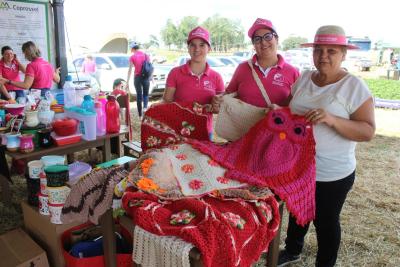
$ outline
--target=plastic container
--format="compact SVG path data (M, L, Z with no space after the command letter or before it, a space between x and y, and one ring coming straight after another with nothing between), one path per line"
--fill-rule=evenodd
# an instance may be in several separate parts
M90 95L85 95L84 98L83 103L82 101L81 107L86 110L91 112L95 112L95 104L93 100Z
M47 155L49 156L43 156L41 159L45 167L56 165L64 165L65 163L65 157L63 156L51 155Z
M76 106L76 94L75 87L73 84L71 75L67 75L65 81L63 88L64 96L64 106L67 107L71 107Z
M110 94L107 98L108 101L106 105L106 133L118 133L120 130L120 121L119 116L120 110L118 102L116 100L115 96L111 95Z
M96 118L97 116L95 112L90 112L78 107L75 107L71 108L67 108L65 109L67 117L73 118L78 120L79 122L78 128L80 133L82 133L82 139L90 141L91 140L95 140L96 138Z
M98 136L102 136L106 134L106 115L102 106L102 103L100 102L96 102L95 104L96 116L97 114L96 121L96 135Z
M107 101L107 95L103 92L99 92L99 94L97 96L97 102L100 102L102 104L102 108L105 115L105 109Z
M61 146L65 145L72 144L76 143L80 141L82 137L82 135L81 133L77 133L72 135L66 136L58 136L53 132L52 131L51 136L57 146Z

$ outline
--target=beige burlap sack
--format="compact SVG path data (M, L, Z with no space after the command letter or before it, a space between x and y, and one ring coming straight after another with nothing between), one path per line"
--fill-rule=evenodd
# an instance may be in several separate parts
M267 108L262 108L248 104L236 98L235 99L236 93L231 93L223 96L223 101L221 104L216 123L215 130L217 135L229 141L235 141L241 137L253 126L260 120L263 118L269 109Z

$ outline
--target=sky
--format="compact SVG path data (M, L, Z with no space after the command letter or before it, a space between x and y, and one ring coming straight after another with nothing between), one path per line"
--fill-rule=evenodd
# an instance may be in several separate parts
M66 26L71 47L84 46L95 50L111 33L126 33L130 38L135 37L138 42L146 42L151 34L159 37L161 29L165 26L167 19L172 19L176 24L185 16L198 16L201 23L207 18L215 14L228 18L240 21L247 36L247 31L254 21L259 17L271 20L276 28L281 41L292 35L304 37L311 41L318 27L323 25L332 24L343 26L347 35L358 37L368 36L373 43L380 40L400 47L400 23L399 19L400 1L396 0L363 0L336 0L332 1L314 0L286 1L282 0L269 1L257 0L157 0L114 0L110 1L98 0L65 0L64 5Z

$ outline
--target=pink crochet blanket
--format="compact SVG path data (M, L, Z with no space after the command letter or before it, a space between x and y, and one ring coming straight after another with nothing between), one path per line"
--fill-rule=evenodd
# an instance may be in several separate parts
M147 231L159 235L171 235L178 236L184 240L191 243L201 251L203 266L231 267L236 266L251 266L268 247L269 242L273 239L279 226L280 219L277 201L272 195L264 199L250 200L219 198L208 196L200 198L188 198L172 201L160 200L154 195L138 192L126 192L123 197L123 206L133 219L134 223Z
M315 179L316 175L315 164L315 143L311 126L305 121L304 117L291 114L289 108L270 111L261 121L250 129L248 133L237 141L223 145L218 145L211 142L188 139L187 141L195 148L208 155L226 169L225 177L258 186L267 186L284 201L286 202L288 210L296 217L298 224L303 225L315 218Z
M199 140L209 140L209 135L212 119L212 115L209 111L209 105L202 105L195 103L183 103L174 102L172 103L160 103L152 105L145 113L141 126L141 145L144 152L148 149L153 148L160 148L168 145L180 143L188 138L191 138Z

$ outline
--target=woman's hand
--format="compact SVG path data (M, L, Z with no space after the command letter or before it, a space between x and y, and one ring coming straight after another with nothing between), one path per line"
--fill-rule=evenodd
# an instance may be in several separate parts
M223 101L223 95L221 94L222 95L217 95L213 96L211 103L212 107L212 112L216 114L219 113L220 106Z
M4 85L4 83L5 85L8 81L9 80L2 77L0 77L0 84Z
M319 109L314 109L310 110L304 115L307 121L312 123L314 124L325 123L329 126L331 127L333 126L335 117L333 116L329 113L324 110L325 109L317 108Z

